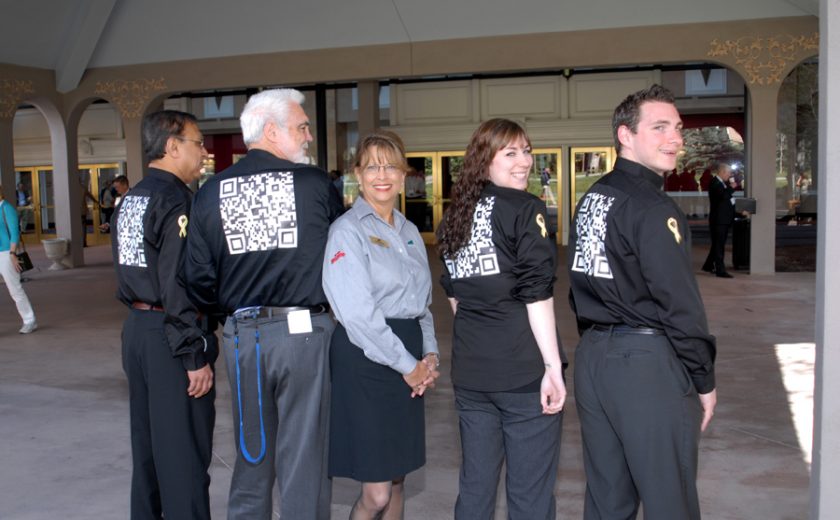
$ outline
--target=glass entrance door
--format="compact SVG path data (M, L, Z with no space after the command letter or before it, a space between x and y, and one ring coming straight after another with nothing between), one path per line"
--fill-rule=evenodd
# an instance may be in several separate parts
M571 192L573 196L571 202L571 214L573 214L577 203L589 188L593 184L605 174L611 170L615 161L615 151L613 147L605 146L601 147L571 147Z
M547 225L548 231L559 244L562 240L562 232L563 228L560 221L562 217L558 201L562 200L561 182L562 176L562 149L558 148L532 149L533 163L532 172L529 178L528 191L542 199L546 203L548 221Z
M443 217L444 212L451 201L452 187L460 175L463 167L463 152L419 152L405 154L410 168L406 176L402 210L407 218L417 226L427 244L435 243L434 233Z
M79 178L82 188L81 201L86 245L101 245L110 243L107 229L103 229L102 224L109 221L113 210L113 202L115 198L111 191L113 179L121 173L119 164L95 164L91 165L79 165Z
M23 240L28 244L38 243L42 239L56 237L54 198L53 171L51 166L38 166L16 168L16 202Z

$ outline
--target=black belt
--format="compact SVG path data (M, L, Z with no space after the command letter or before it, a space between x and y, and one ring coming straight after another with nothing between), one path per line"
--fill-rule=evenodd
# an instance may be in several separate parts
M311 315L318 315L328 313L330 309L329 304L321 304L312 306L294 306L286 307L258 306L242 308L237 310L233 313L233 317L239 320L246 319L268 318L285 316L292 312L299 311L308 310Z
M644 327L635 327L623 324L609 325L596 324L591 326L591 330L621 334L646 335L664 335L664 331L660 329Z

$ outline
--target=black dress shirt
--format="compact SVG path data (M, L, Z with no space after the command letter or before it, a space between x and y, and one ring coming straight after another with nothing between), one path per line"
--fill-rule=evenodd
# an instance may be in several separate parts
M207 363L201 329L197 323L198 312L189 299L181 276L192 193L183 182L170 172L150 167L148 175L125 196L117 208L112 220L116 225L112 238L112 250L118 283L117 299L130 306L136 302L164 308L165 316L164 326L167 340L174 356L181 357L186 370L197 370Z
M491 392L518 390L539 380L545 371L540 351L530 327L526 304L552 298L556 264L556 245L547 232L545 203L527 192L488 184L484 189L474 212L471 240L458 253L454 259L446 259L441 283L448 297L457 299L458 305L454 321L452 365L452 380L454 385L470 390Z
M203 310L230 315L239 308L254 306L313 306L327 303L322 287L321 269L330 224L344 209L325 171L313 166L293 163L261 150L251 150L240 161L206 182L195 196L190 223L186 262L186 275L191 297Z
M704 308L691 265L690 232L686 218L676 205L662 190L662 177L637 163L619 157L613 171L596 182L578 204L570 236L568 255L572 306L577 315L579 328L584 329L594 324L625 324L630 326L657 328L665 331L678 357L686 367L699 393L707 393L715 388L714 363L716 349L715 338L709 334Z

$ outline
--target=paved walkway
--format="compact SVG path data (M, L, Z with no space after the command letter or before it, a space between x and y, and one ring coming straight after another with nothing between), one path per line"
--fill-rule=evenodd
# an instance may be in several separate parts
M29 250L39 270L24 285L36 309L40 330L26 337L16 333L21 324L4 287L0 290L0 503L0 520L127 519L131 463L128 423L127 388L120 360L120 330L127 310L114 299L115 285L108 246L85 249L86 267L53 273L39 246ZM698 271L705 250L695 250L695 261L712 331L719 339L718 370L719 405L712 425L702 438L700 460L700 496L705 519L805 519L808 511L809 449L802 449L800 438L810 444L810 427L814 323L814 273L788 273L769 276L736 275L734 280L719 279ZM444 374L437 388L427 395L427 466L407 477L407 520L450 519L457 492L459 449L457 425L448 373L451 344L451 314L442 291L435 286L433 310L442 353ZM580 437L572 392L564 423L557 491L558 518L581 519L584 485ZM214 518L225 519L228 488L234 456L230 395L220 360L211 498ZM572 355L577 340L573 318L566 302L568 287L564 270L560 269L554 300L566 349ZM336 479L333 495L333 519L346 519L359 487L350 480ZM504 497L500 494L497 518L504 518ZM440 266L433 265L435 280Z

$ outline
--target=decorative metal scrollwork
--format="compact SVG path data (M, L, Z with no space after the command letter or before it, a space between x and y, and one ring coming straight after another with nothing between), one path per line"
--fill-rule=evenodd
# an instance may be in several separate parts
M746 36L733 40L720 41L715 38L710 44L709 57L731 56L735 61L746 73L746 80L753 85L767 85L780 84L783 79L783 74L791 63L797 62L819 50L819 36L817 32L809 36L782 35L766 37Z

